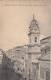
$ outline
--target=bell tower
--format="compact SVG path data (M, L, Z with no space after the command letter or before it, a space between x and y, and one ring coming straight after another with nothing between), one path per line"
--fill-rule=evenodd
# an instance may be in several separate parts
M37 44L41 41L39 39L40 33L40 32L37 20L34 18L34 14L33 17L33 18L30 24L29 29L28 38L29 36L29 44Z

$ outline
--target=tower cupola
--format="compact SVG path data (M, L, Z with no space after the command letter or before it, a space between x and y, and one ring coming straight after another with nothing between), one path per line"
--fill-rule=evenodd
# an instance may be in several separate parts
M39 43L39 38L40 32L37 20L34 18L34 14L33 17L33 18L30 24L29 29L29 35L28 33L29 39L29 43L31 44L35 44Z

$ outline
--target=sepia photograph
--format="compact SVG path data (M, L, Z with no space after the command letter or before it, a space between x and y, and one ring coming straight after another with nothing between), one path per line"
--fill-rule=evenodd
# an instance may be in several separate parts
M51 64L51 0L0 0L0 80L51 80L51 66L50 68Z

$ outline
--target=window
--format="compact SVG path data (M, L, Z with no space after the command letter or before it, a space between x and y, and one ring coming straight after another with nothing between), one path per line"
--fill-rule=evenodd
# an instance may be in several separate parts
M35 37L35 42L37 42L37 37Z
M19 72L19 67L18 70Z
M23 71L24 73L24 69L23 67Z
M46 48L45 50L45 54L47 52Z
M23 55L22 58L23 59L24 59Z

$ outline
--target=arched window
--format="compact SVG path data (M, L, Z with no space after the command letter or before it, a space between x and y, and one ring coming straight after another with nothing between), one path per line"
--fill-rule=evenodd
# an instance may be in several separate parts
M37 37L35 37L35 42L37 42Z
M18 70L19 72L19 67Z

